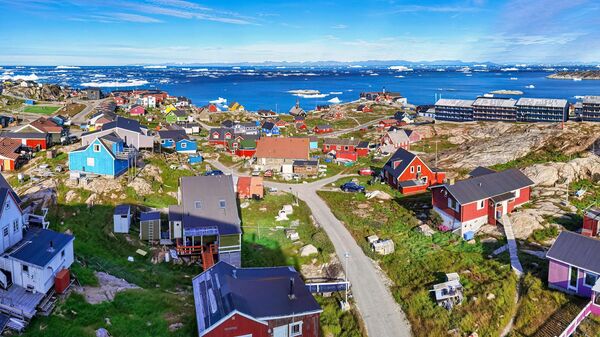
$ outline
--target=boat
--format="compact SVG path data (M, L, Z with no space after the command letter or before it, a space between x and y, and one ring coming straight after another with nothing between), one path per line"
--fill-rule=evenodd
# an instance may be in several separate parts
M582 78L576 77L572 79L574 80L572 81L582 81Z
M518 80L518 78L516 77L511 77L510 80Z
M534 89L536 87L534 85L530 84L531 85L527 85L526 88L530 89Z

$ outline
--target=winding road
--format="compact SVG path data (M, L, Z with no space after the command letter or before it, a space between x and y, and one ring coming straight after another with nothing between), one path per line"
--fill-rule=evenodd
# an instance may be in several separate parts
M388 288L383 271L379 270L374 261L367 257L346 228L344 224L335 217L324 200L318 196L317 191L323 187L340 179L344 175L338 175L306 184L291 184L271 182L265 182L265 186L292 193L305 202L310 209L316 222L324 229L334 246L338 257L342 260L346 253L349 253L348 269L344 271L352 285L352 292L358 309L365 324L368 335L372 337L407 337L412 335L410 325L403 312ZM237 175L236 171L216 161L209 161L209 163L225 173ZM342 264L345 269L345 263Z

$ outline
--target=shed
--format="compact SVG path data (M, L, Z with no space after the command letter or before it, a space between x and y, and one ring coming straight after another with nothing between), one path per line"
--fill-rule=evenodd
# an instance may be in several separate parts
M114 226L113 233L129 233L129 229L130 227L132 214L130 205L117 205L115 208L113 218L114 222Z
M140 215L140 239L150 241L156 241L160 240L161 236L161 219L160 212L156 211L151 211L149 212L142 212Z
M387 239L385 240L381 240L371 243L372 247L375 252L381 255L387 255L393 253L395 249L394 243L391 239Z

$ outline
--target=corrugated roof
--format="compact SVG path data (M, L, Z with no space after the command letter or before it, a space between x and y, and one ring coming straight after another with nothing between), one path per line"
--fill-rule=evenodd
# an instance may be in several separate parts
M228 175L220 175L218 176L200 176L182 177L180 181L181 197L181 209L173 209L174 212L181 212L184 229L200 228L207 227L217 227L220 235L241 233L240 225L241 221L239 216L236 196L232 177Z
M496 171L485 167L479 166L468 173L469 177L475 177L480 176L491 173L495 173Z
M486 199L529 186L534 185L534 182L517 169L510 169L504 171L486 174L460 181L452 185L444 184L446 188L459 203L466 204L474 201Z
M600 275L600 259L598 258L600 255L600 240L588 237L569 231L562 231L546 255L548 258L557 260L595 273Z
M357 146L360 142L361 141L357 139L343 138L325 138L322 142L326 145L330 145L353 146Z
M600 104L600 96L584 96L583 100L581 101L585 104Z
M393 177L397 177L401 175L415 158L418 157L414 154L402 148L399 148L389 159L384 166L382 170L389 172Z
M497 107L510 108L515 107L515 105L517 101L513 99L490 98L479 97L481 98L477 98L473 103L473 106L480 107Z
M114 215L124 215L129 214L130 206L130 205L123 204L115 206Z
M193 279L193 289L199 333L201 333L215 324L232 312L237 311L258 320L269 318L284 317L292 315L299 315L322 312L321 308L305 285L297 271L292 267L246 268L236 268L222 261ZM294 296L290 298L290 289Z
M161 218L160 212L156 211L150 211L148 212L142 212L140 215L140 221L148 221L157 220Z
M21 148L22 145L20 140L9 138L4 137L0 137L0 156L14 160L20 157L20 154L16 152Z
M257 147L255 157L260 158L294 159L300 160L303 159L309 159L309 147L310 143L308 138L282 138L266 137L258 140L257 143Z
M528 106L541 107L560 108L564 108L568 105L568 101L565 99L561 99L539 98L526 98L522 97L517 101L516 106Z
M451 99L450 99L440 99L435 103L435 107L440 106L458 107L469 108L473 106L474 100Z
M24 244L8 255L13 258L37 266L44 267L70 242L75 239L73 236L41 228L31 228L25 235L22 241Z
M160 139L171 139L176 142L181 140L184 139L189 139L184 129L179 129L177 130L164 130L158 131L158 136L159 134Z

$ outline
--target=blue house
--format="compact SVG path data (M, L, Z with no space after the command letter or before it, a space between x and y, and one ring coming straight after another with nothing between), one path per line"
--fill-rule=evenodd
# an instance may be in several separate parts
M197 149L197 144L194 140L190 140L189 138L183 129L179 129L175 130L166 130L158 131L161 147L168 149L173 149L179 153L196 153Z
M280 135L280 130L278 126L275 123L271 122L264 122L261 129L262 133L266 135L267 136L273 136Z
M310 143L309 148L311 151L314 150L318 150L319 148L319 138L315 136L311 136L309 137L309 141Z
M136 154L124 145L124 141L115 134L111 133L95 139L89 144L69 153L69 168L71 172L88 173L115 177L125 172L133 161Z

